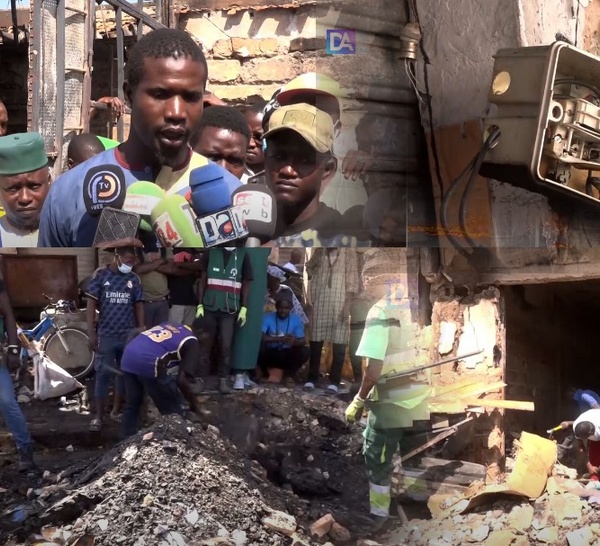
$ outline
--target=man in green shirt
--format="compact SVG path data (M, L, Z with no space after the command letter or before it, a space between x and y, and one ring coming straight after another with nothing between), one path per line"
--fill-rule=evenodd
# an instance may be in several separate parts
M418 360L418 332L411 318L409 299L405 296L396 301L390 291L399 291L397 279L389 275L379 275L371 279L365 279L365 289L380 298L368 313L365 328L356 355L366 358L366 367L359 391L346 411L346 419L352 423L359 420L367 403L369 412L367 424L364 434L363 452L370 488L370 513L375 528L381 528L388 519L391 501L391 482L394 456L400 449L402 441L413 426L414 421L429 419L428 406L431 388L425 377L414 374L407 377L389 379L385 378L413 368L421 364Z

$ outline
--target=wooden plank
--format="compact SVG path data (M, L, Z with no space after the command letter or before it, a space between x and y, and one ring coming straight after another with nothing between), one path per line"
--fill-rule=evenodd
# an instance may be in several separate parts
M459 460L450 460L432 457L422 457L420 464L421 467L428 468L456 463L461 464L456 469L458 473L468 475L481 476L481 477L485 476L485 465Z
M458 400L475 398L487 393L505 388L507 384L501 381L487 384L487 385L480 382L456 391L451 391L451 398L434 395L433 400L438 403L443 402L452 402Z
M504 400L476 399L467 399L462 401L468 406L483 407L489 409L506 409L522 411L535 411L534 402L526 401Z

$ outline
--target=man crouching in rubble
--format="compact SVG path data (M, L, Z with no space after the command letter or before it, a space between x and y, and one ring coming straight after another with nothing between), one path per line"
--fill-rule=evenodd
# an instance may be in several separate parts
M0 363L0 413L15 441L19 457L19 472L29 472L37 469L33 458L33 442L23 413L16 399L10 371L20 367L20 351L18 342L16 321L13 312L3 280L0 278L0 314L3 318L8 341L8 353Z
M390 516L391 494L391 481L393 469L393 456L400 450L401 444L409 439L414 421L429 419L428 406L431 389L425 377L414 374L403 377L390 377L423 364L418 362L416 330L410 318L409 299L392 303L389 294L390 286L397 290L398 283L389 275L379 275L373 278L364 277L365 289L382 298L369 310L364 331L356 355L366 358L366 367L359 391L346 411L346 420L351 423L361 418L368 397L368 419L364 434L363 453L369 483L370 515L374 532L381 529Z
M587 441L587 469L591 479L595 481L600 480L600 409L590 409L579 416L573 424L573 429L575 437L581 442Z
M191 412L198 413L199 409L195 396L199 390L191 381L202 355L202 348L199 339L203 336L201 328L202 318L193 323L194 332L189 326L166 322L146 330L136 329L130 333L121 362L121 369L124 374L124 381L126 397L126 404L123 414L123 425L125 438L134 434L139 430L139 418L144 399L144 393L148 394L162 415L175 414L184 415L180 392L189 404Z

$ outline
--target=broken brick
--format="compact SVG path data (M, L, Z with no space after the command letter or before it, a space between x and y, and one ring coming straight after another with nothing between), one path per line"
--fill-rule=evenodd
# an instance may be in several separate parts
M278 511L274 511L262 519L262 524L266 527L274 531L278 532L287 536L291 536L296 530L297 526L296 519L292 516L286 513Z
M555 544L558 540L558 527L554 526L552 527L548 527L539 531L537 534L536 539L541 542L551 544Z
M331 514L327 514L315 522L310 526L310 532L311 536L323 537L329 533L335 521Z
M306 38L304 37L299 37L290 41L289 50L291 52L302 51L318 51L325 50L325 38L315 37Z
M515 506L508 516L508 523L510 528L518 531L523 532L530 528L532 524L534 516L534 508L530 505L524 505L520 506Z
M344 527L336 522L333 522L330 529L328 534L334 541L339 542L347 542L351 540L351 535L349 531Z
M569 532L566 537L569 546L587 546L591 545L594 540L594 534L589 526L587 526L577 530Z

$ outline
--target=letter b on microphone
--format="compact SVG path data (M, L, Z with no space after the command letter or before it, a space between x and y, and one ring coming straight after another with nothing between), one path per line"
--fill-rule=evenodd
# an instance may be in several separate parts
M229 242L247 237L249 233L244 221L241 207L231 207L231 208L200 218L197 221L205 247L211 247L228 243Z

